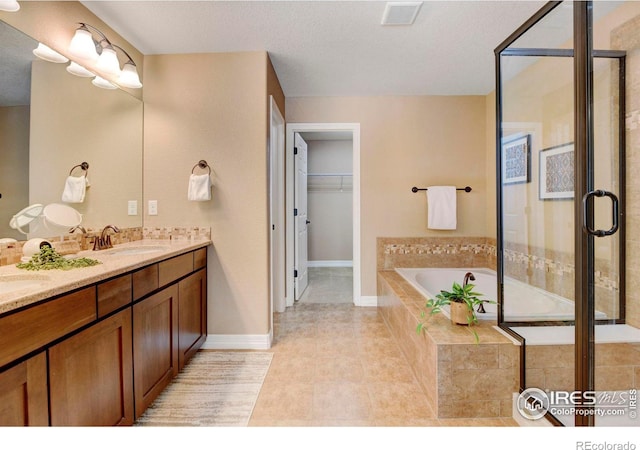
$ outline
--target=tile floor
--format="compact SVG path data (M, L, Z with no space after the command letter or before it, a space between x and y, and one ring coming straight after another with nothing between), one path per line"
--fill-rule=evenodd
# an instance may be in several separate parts
M517 426L516 422L509 418L473 419L437 419L428 404L404 357L375 307L353 307L351 295L351 269L323 269L315 268L311 270L309 290L298 303L274 317L274 343L271 349L274 357L256 404L249 426L300 427L318 426L347 427L395 426Z

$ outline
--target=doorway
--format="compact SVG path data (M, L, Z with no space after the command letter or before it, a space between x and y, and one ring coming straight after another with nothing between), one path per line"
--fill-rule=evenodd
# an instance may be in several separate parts
M300 278L301 264L295 264L298 275L293 283L296 294L295 301L302 303L353 303L353 140L351 132L304 132L295 134L295 140L303 145L297 145L296 164L301 156L301 148L306 148L306 183L298 183L298 192L294 194L296 199L306 197L305 208L307 248L306 273ZM300 280L304 280L306 288L303 292L298 291ZM301 212L296 203L298 224L301 224ZM306 184L306 196L299 192ZM303 245L299 236L296 245ZM296 170L296 174L300 174L300 170Z
M359 172L360 133L359 124L344 123L340 124L330 123L287 123L286 176L286 223L287 266L286 273L286 306L291 306L304 295L303 284L297 289L296 280L309 265L309 250L311 250L311 273L320 265L332 265L336 266L350 264L352 272L352 303L359 305L361 288L360 281L360 208ZM351 195L351 213L349 252L351 259L331 259L320 251L314 243L318 233L322 235L322 229L326 227L326 221L331 222L331 217L324 213L318 213L317 220L310 216L302 216L302 211L296 210L300 204L300 197L307 197L309 182L312 190L312 197L316 193L315 189L336 189L335 193L340 192L340 183L342 183L342 193L349 191ZM305 136L309 142L316 141L340 140L351 142L350 171L344 170L338 173L335 167L330 170L316 169L326 162L315 162L312 158L312 172L297 169L296 161L301 162L300 158L296 159L296 140L305 142L308 154L309 148ZM304 243L304 237L308 230L307 240L311 236L311 247ZM344 242L336 246L344 251ZM320 211L327 205L320 205ZM344 255L336 258L346 258Z

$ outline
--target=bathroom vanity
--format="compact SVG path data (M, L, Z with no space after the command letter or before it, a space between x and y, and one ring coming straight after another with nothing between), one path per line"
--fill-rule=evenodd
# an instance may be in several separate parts
M81 269L28 272L12 266L0 267L0 282L25 281L22 286L14 290L0 290L0 426L94 426L131 425L146 409L185 365L206 339L207 321L207 290L206 285L207 251L210 241L147 241L143 240L117 246L110 250L81 252L83 256L99 260L102 264Z

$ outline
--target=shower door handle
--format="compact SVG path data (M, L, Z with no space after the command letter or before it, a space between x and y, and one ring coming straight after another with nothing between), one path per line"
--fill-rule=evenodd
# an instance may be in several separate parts
M616 233L619 227L619 201L616 195L608 191L602 190L594 190L584 195L583 200L583 229L589 234L598 237L610 236ZM591 202L588 201L593 197L605 197L605 196L610 198L612 203L612 227L608 230L594 230L590 228L588 219L591 214L589 206Z

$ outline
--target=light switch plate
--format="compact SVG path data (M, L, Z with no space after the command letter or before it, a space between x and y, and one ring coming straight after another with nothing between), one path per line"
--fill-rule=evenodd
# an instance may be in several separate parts
M128 214L129 216L133 216L137 215L137 201L135 200L129 200L128 203Z
M148 205L148 214L151 215L157 215L158 213L157 206L158 208L157 201L158 200L149 200Z

